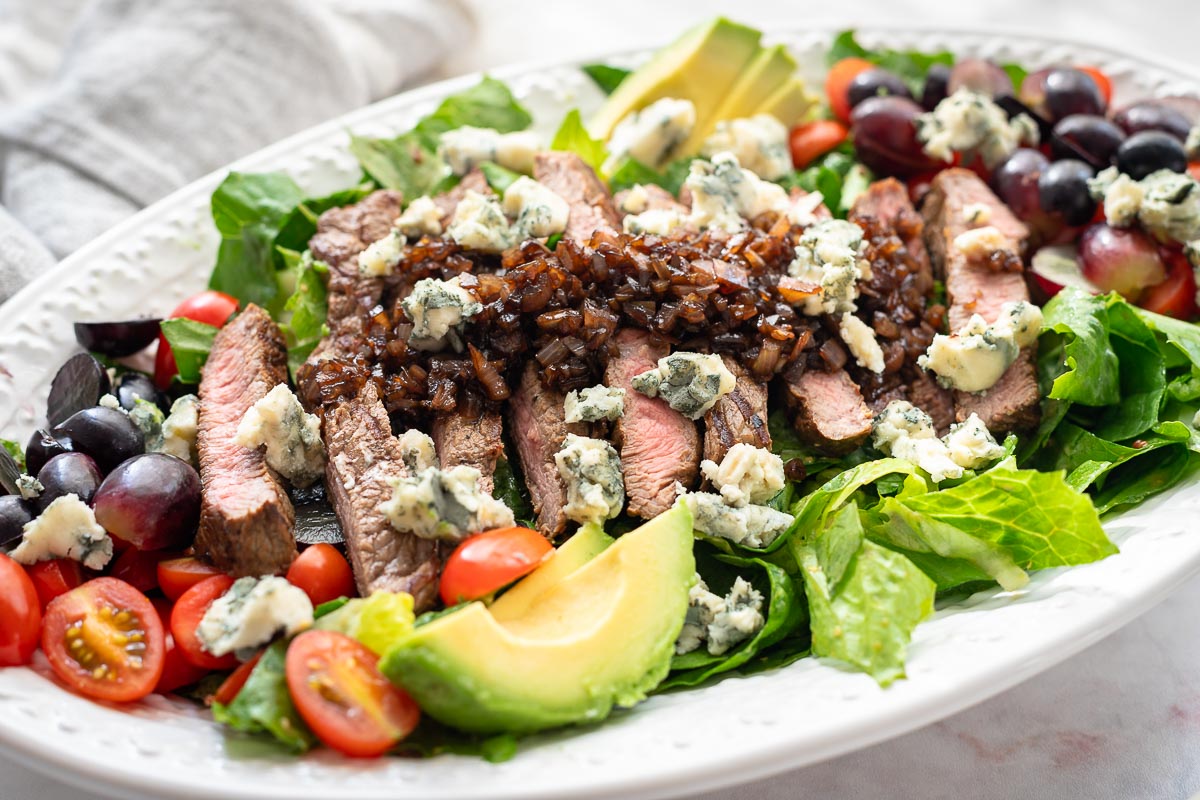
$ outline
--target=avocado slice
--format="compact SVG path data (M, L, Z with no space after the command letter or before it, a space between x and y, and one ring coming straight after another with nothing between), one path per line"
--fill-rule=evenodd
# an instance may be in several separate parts
M589 127L594 137L607 141L617 123L628 114L664 97L689 98L696 107L696 128L706 126L742 71L759 50L760 32L724 18L716 19L685 32L676 42L659 50L651 60L624 79L592 120Z
M532 606L538 603L544 593L613 544L615 540L603 532L602 525L588 524L583 526L570 538L556 549L553 556L503 594L489 606L490 613L501 623L524 616Z
M762 107L769 97L792 78L798 65L785 46L778 45L773 47L759 50L704 126L697 125L680 152L687 153L698 152L719 121L749 117L761 112Z
M447 725L474 733L527 732L605 718L613 706L630 706L638 702L666 676L688 605L688 594L695 572L691 513L680 504L622 537L598 555L541 593L540 601L521 616L501 622L479 601L416 629L393 648L379 664L384 675L411 694L426 714Z
M772 93L755 112L772 114L789 128L805 120L816 107L819 101L806 88L801 78L796 76Z

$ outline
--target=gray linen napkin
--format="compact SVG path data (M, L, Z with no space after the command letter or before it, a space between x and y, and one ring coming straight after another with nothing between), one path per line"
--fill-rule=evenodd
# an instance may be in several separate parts
M473 33L469 15L452 0L20 0L0 12L0 204L0 301L107 228L183 184L272 141L386 95L435 66L452 43L467 40Z

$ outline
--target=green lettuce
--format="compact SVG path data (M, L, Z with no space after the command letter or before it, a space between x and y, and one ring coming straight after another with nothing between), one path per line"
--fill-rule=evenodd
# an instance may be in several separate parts
M608 178L611 191L615 193L639 184L660 186L674 196L678 195L689 173L691 162L696 158L688 156L677 160L667 165L661 173L629 157L622 159Z
M914 50L896 50L890 49L870 50L857 43L854 30L844 30L836 36L827 54L827 63L831 66L842 59L854 57L864 59L896 74L909 85L915 96L919 96L924 83L926 73L933 64L954 65L954 56L949 51L926 52Z
M585 127L578 109L574 109L567 114L553 138L550 146L550 150L575 152L586 163L599 173L607 155L604 142L592 138Z
M503 195L512 184L521 177L520 173L507 169L491 161L482 163L478 166L490 188L499 195Z
M195 384L199 382L201 368L206 361L219 328L211 325L183 318L162 320L160 327L164 337L171 346L178 370L178 381L187 384Z
M821 157L803 170L793 172L780 181L785 188L800 188L807 192L819 192L826 207L838 218L845 218L854 202L869 186L873 178L869 170L855 159L852 147L847 143Z
M26 465L24 449L19 443L10 440L0 439L0 445L10 455L21 471L25 471Z
M339 606L322 614L313 626L319 629L336 631L357 640L373 652L381 656L412 630L414 624L413 599L408 593L396 593L380 590L372 593L369 597L350 599Z
M278 641L267 648L242 689L228 706L214 702L212 709L214 719L235 729L249 734L268 734L290 751L301 754L312 748L317 742L293 704L286 681L285 668L287 641Z
M627 69L601 64L592 64L581 67L582 71L587 74L606 95L610 95L631 72Z

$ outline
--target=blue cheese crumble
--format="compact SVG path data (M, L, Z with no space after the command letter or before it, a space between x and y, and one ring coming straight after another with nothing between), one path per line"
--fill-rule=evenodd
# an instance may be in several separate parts
M413 476L427 469L439 466L434 442L429 435L416 429L409 429L398 437L402 461Z
M567 502L563 509L568 518L580 523L599 522L613 518L619 514L625 503L624 481L620 458L615 448L605 440L567 434L562 447L554 456L559 474L567 491Z
M841 337L858 365L880 375L885 369L885 359L883 351L877 340L874 330L859 318L847 312L842 314L839 326Z
M1093 197L1104 202L1105 214L1110 224L1119 227L1128 227L1138 223L1148 232L1163 242L1177 242L1185 244L1200 239L1200 183L1189 175L1168 170L1159 170L1138 181L1110 166L1088 182Z
M545 238L565 231L570 211L568 203L559 195L540 183L523 175L512 183L505 191L502 207L505 214L514 220L512 227L515 231L518 239L531 238Z
M957 152L971 157L978 154L988 168L996 167L1023 144L1036 147L1039 142L1039 132L1036 122L1026 114L1019 114L1010 120L1004 110L989 97L966 88L961 88L940 102L933 111L922 114L916 118L917 138L923 145L924 152L933 158L947 162L951 162Z
M793 523L793 516L767 506L753 505L735 507L728 504L721 494L694 492L683 495L683 500L688 506L693 516L693 525L696 530L708 535L726 539L733 543L756 548L767 547Z
M464 247L485 252L498 253L516 244L516 236L497 197L468 190L456 208L453 220L446 231L449 238Z
M842 220L830 219L817 222L805 230L795 248L796 256L787 269L790 275L818 287L819 291L804 298L801 309L805 314L812 315L854 312L859 294L857 281L871 278L870 265L863 256L864 251L863 230L853 223Z
M167 416L162 424L161 433L162 438L159 451L176 457L190 463L196 463L197 459L196 440L198 428L199 400L195 394L186 394L174 401Z
M211 604L196 629L196 636L204 650L217 657L232 653L249 656L250 651L268 643L278 635L292 635L310 627L314 620L314 608L307 594L283 578L274 576L264 576L260 578L246 577L238 579L227 592Z
M753 636L766 624L762 613L763 595L741 576L737 576L728 594L722 597L710 591L703 579L697 574L693 585L689 592L689 604L683 628L675 644L675 654L682 655L693 651L707 641L707 651L712 655L720 655Z
M936 334L925 355L918 357L918 366L937 375L938 382L944 387L969 392L982 392L992 388L1018 356L1021 348L1035 343L1043 322L1041 309L1031 303L1020 301L1003 304L996 322L989 325L980 314L973 315L959 332L952 335Z
M741 166L736 156L724 151L712 157L711 162L698 159L691 163L685 185L692 194L692 209L688 222L700 230L714 229L735 233L746 227L745 218L752 218L768 211L787 213L789 206L788 195L781 186L761 179L753 172Z
M522 131L503 134L494 129L464 126L441 133L438 152L455 175L463 176L483 162L493 162L507 169L521 173L528 173L532 171L535 154L542 148L539 138L531 131Z
M397 229L393 229L387 235L372 243L363 251L359 254L357 262L359 274L365 277L385 277L393 274L402 257L404 248L407 243L407 237Z
M421 196L412 201L399 217L393 223L394 228L407 238L418 239L422 236L440 236L443 231L441 220L442 216L441 210L429 196Z
M427 468L414 475L390 480L393 491L392 498L380 504L379 509L397 531L412 533L426 539L459 542L470 534L515 524L513 513L505 504L479 489L480 470L472 467L458 466L448 470Z
M713 133L704 141L701 151L704 156L711 157L723 152L732 153L742 166L764 179L774 181L792 172L793 165L788 142L788 132L786 126L771 114L759 114L754 116L718 122Z
M701 472L719 493L728 505L736 507L764 503L783 490L785 483L784 463L780 457L766 449L743 443L738 443L729 448L719 465L713 461L706 459L701 462Z
M24 500L32 500L38 498L46 488L43 485L36 477L26 474L22 474L16 479L16 484L20 497Z
M689 216L675 209L667 208L660 208L646 210L640 213L626 215L621 222L624 232L635 235L666 235L679 228L689 225Z
M565 422L569 423L614 421L622 417L624 412L625 390L621 388L612 388L601 385L577 390L572 390L566 396L564 403Z
M874 419L872 432L874 446L882 452L910 462L927 472L935 483L962 477L965 469L977 469L1003 457L1006 450L995 441L988 429L976 414L971 414L966 421L951 426L949 433L944 437L938 439L932 418L925 412L906 401L897 400L892 402Z
M298 487L309 486L324 474L325 450L320 435L320 420L314 415L305 412L298 399L285 383L277 385L248 409L239 423L235 440L237 444L249 448L265 447L265 460L268 465Z
M472 293L460 285L460 280L457 276L449 280L425 278L417 282L408 296L401 301L401 305L413 326L408 343L417 350L440 351L448 344L459 353L463 347L462 332L467 321L482 311L483 307Z
M650 397L661 397L675 410L694 420L700 419L723 396L735 388L736 380L718 355L680 351L660 359L656 367L633 377L631 383L634 389Z
M609 155L602 168L607 173L613 172L625 158L631 158L652 169L660 169L676 154L676 150L688 139L696 122L696 108L689 99L661 98L642 109L626 115L614 128L608 143Z
M103 527L97 523L93 510L74 493L56 498L34 519L24 525L22 539L16 548L8 555L23 566L57 558L68 558L78 561L89 569L100 570L109 563L113 554L113 542Z

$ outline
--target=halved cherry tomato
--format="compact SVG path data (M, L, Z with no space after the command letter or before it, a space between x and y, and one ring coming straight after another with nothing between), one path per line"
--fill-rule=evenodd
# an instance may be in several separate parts
M831 111L844 123L849 123L851 108L848 95L849 85L859 74L869 69L873 69L876 65L864 59L852 57L843 59L834 64L826 76L826 91Z
M4 554L0 554L0 667L24 665L28 663L37 647L39 630L42 620L42 612L38 593L33 582L22 566Z
M1177 249L1159 249L1169 269L1168 276L1164 281L1146 290L1138 305L1147 310L1184 320L1189 320L1197 315L1195 273L1185 255Z
M1106 105L1111 104L1113 92L1112 80L1103 72L1099 68L1092 66L1079 66L1077 69L1087 74L1093 78L1103 97Z
M165 634L158 613L147 598L127 583L113 578L104 577L92 580L53 600L47 609L42 631L41 645L56 675L72 689L92 698L114 702L129 702L140 699L153 691L164 670Z
M447 560L440 582L440 594L447 606L486 596L531 572L553 552L554 548L545 537L532 529L521 527L509 527L488 531L467 539L460 544Z
M145 551L134 548L129 548L114 561L109 573L113 577L123 580L144 593L150 593L159 586L157 574L158 563L168 554L154 551Z
M218 658L204 649L197 635L196 630L212 603L226 593L233 585L234 579L223 574L200 582L185 592L176 603L172 611L170 628L176 644L185 656L193 665L213 671L234 669L238 663L236 657L231 653Z
M158 597L149 599L163 624L165 635L164 671L155 687L155 693L164 694L173 692L180 688L196 683L210 672L206 669L197 667L190 663L175 644L169 628L173 603L165 598Z
M227 294L211 290L207 290L187 299L174 309L168 318L184 318L218 327L222 327L239 307L237 299ZM165 390L170 387L171 381L178 371L176 363L169 344L161 333L158 338L158 348L156 357L154 379L159 388Z
M72 559L61 558L40 562L26 567L26 571L36 590L43 611L52 600L81 585L84 581L84 574L80 563Z
M793 128L789 136L789 143L793 164L796 169L802 169L846 140L848 130L845 125L833 120L817 120Z
M1198 181L1200 181L1200 162L1192 162L1188 164L1187 171L1192 177Z
M234 701L248 680L254 669L262 658L262 652L238 666L236 670L227 677L211 698L212 702L228 705Z
M177 601L187 590L206 579L224 574L220 570L193 557L183 557L159 561L157 565L157 583L168 598Z
M345 558L332 544L320 543L308 547L294 560L286 574L286 579L294 585L304 590L315 606L344 596L351 597L355 595L355 585L353 571Z
M288 687L298 712L320 740L328 746L344 754L355 757L372 757L382 755L410 733L419 721L420 711L414 700L404 691L390 683L377 669L378 657L357 641L335 631L311 630L299 635L288 647L285 670Z

